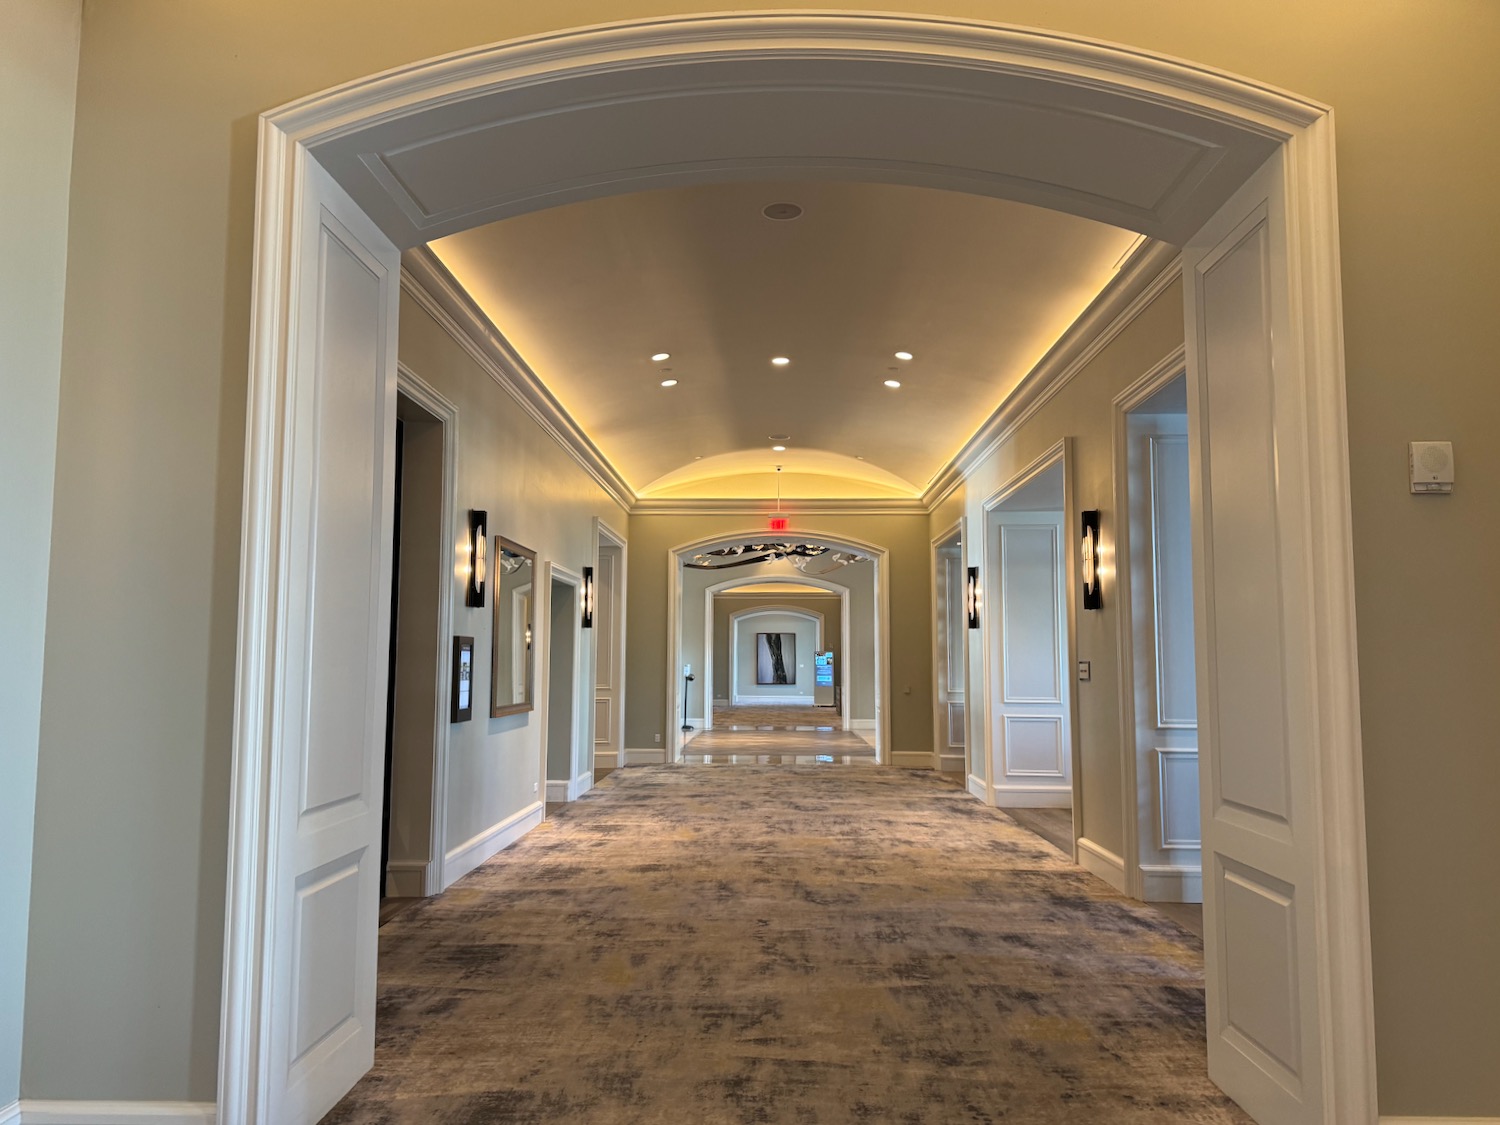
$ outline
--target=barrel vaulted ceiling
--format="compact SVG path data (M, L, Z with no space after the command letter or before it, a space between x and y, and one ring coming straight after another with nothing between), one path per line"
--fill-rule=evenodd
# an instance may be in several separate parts
M928 188L845 182L751 182L664 189L589 200L507 219L433 242L435 255L634 490L644 498L750 498L774 496L778 483L787 498L915 498L1112 278L1138 235L1102 223L1021 203ZM794 220L766 217L785 203L801 209Z

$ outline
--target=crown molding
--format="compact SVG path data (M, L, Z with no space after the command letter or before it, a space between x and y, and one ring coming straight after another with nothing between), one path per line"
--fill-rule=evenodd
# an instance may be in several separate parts
M1113 280L1107 285L946 465L926 486L922 495L929 513L944 501L982 461L989 457L1091 362L1171 284L1181 276L1180 251L1170 244L1148 239L1130 257Z
M418 303L522 408L548 435L552 437L625 512L632 512L637 500L634 490L470 296L428 247L423 246L402 253L401 290Z

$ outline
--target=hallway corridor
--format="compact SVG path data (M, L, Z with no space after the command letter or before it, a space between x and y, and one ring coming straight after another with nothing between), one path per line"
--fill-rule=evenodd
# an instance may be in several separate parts
M1205 1078L1201 946L1169 921L1116 895L1030 834L934 775L873 768L690 765L616 770L600 786L437 898L420 903L381 930L377 1056L374 1070L324 1119L324 1125L503 1125L526 1122L648 1123L665 1122L937 1125L1005 1119L1030 1124L1233 1123L1248 1121Z

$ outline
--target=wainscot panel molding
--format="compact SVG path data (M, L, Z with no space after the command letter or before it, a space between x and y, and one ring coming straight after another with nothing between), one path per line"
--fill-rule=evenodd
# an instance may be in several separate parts
M14 1122L24 1125L215 1125L216 1111L214 1103L23 1099L19 1104L19 1116L5 1116L12 1110L0 1110L0 1125L10 1125Z
M545 802L537 801L446 853L444 858L443 885L447 887L494 855L519 839L543 820L545 813Z
M1122 857L1094 842L1086 838L1079 838L1077 842L1078 863L1087 870L1103 880L1116 890L1125 893L1125 865Z

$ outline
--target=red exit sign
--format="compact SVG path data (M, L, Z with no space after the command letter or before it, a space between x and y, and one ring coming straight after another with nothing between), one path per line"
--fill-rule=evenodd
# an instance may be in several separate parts
M772 531L784 531L788 529L789 525L789 517L774 516L769 518L769 529Z

